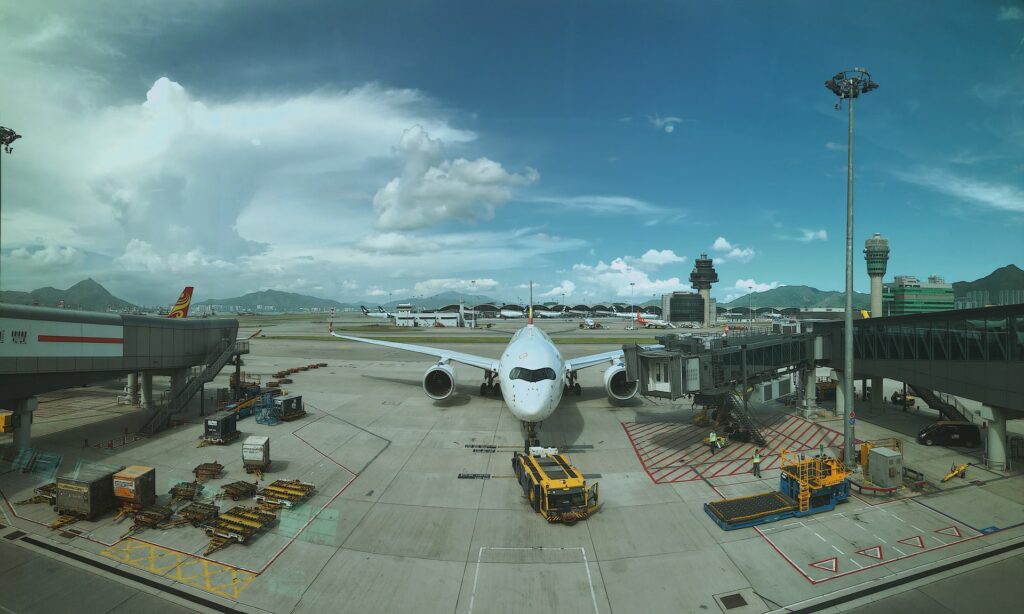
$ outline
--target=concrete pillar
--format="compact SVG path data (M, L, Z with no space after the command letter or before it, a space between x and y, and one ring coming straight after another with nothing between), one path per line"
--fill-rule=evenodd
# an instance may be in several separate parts
M152 409L154 405L153 403L152 374L148 372L143 372L142 375L141 398L141 402L140 404L143 409Z
M987 421L986 460L989 468L997 470L1006 470L1006 412L1001 408L982 405L981 416Z
M871 386L870 409L880 411L882 410L885 396L884 393L884 379L880 377L871 378Z
M139 402L139 374L136 372L131 372L128 377L128 382L127 393L130 405L137 405Z
M845 376L843 372L835 370L832 370L831 378L836 382L836 394L835 411L836 415L842 416L845 418L847 411L844 388Z
M803 397L801 405L804 413L804 417L809 417L816 410L816 371L814 367L801 371Z
M13 434L13 445L15 449L27 448L31 447L31 426L33 418L33 414L38 405L38 401L37 397L31 397L15 402L14 411L16 424Z

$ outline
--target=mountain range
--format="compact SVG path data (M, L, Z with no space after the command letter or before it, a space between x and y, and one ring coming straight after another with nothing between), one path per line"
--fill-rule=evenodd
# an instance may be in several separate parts
M0 291L0 302L55 307L63 300L65 308L93 311L120 310L135 310L136 306L111 294L101 284L90 278L77 283L66 290L49 287L40 288L30 292L16 291ZM361 303L344 303L312 296L273 290L265 290L231 298L204 300L193 305L217 305L238 310L256 310L258 306L269 307L278 312L299 311L305 309L357 309ZM800 285L780 287L741 297L720 305L724 307L752 306L757 307L844 307L844 293L836 291L826 291ZM953 282L955 297L963 297L972 292L987 292L991 302L999 301L1001 291L1024 292L1024 271L1013 263L995 270L991 274L971 282ZM412 303L421 309L431 309L462 302L468 306L485 303L504 303L488 296L449 291L426 297L411 297L380 303L388 310L401 303ZM861 309L870 307L869 294L855 293L854 308ZM648 305L660 305L660 300L656 299L637 304ZM372 300L367 300L363 304L372 309L378 305Z

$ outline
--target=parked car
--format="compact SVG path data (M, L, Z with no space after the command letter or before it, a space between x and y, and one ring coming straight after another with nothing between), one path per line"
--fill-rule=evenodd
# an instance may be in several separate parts
M981 445L981 433L978 426L969 422L947 421L938 421L927 426L918 433L917 438L918 443L928 445L962 446L972 448Z

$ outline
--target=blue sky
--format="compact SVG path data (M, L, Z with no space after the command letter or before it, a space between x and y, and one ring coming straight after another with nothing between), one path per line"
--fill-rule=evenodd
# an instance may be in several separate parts
M0 122L25 135L3 165L2 285L6 290L67 285L90 275L120 296L141 303L173 301L181 284L194 283L200 298L229 296L270 287L348 301L471 289L501 299L523 297L522 285L531 277L549 298L588 302L686 289L694 258L705 251L718 259L720 301L780 284L842 289L847 115L822 83L841 69L864 65L882 87L856 103L856 288L868 288L860 250L869 234L880 231L892 241L889 274L943 275L949 280L972 280L1024 256L1024 3L1003 2L830 2L512 3L398 2L96 3L2 4Z

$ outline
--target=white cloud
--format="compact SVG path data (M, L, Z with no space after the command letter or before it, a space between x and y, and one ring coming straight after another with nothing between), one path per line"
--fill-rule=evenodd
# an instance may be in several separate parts
M373 199L373 206L378 215L377 226L383 229L409 229L430 227L449 219L469 222L492 219L495 209L512 198L512 187L535 183L539 176L536 170L527 167L522 175L507 172L500 163L482 157L472 161L461 158L454 160L442 160L442 141L433 138L421 126L415 126L403 132L398 149L403 167L401 176L392 179L376 193Z
M893 173L901 180L981 206L999 210L1015 212L1024 212L1024 190L1014 185L997 184L961 177L939 169L926 168L911 172L897 172Z
M662 212L661 208L641 200L625 196L609 195L584 195L567 197L549 196L529 197L525 202L557 205L572 209L582 210L597 214L626 214L630 213L647 214L653 214Z
M564 296L568 298L572 296L576 289L576 284L569 280L563 280L560 284L545 292L538 293L536 296L546 298L551 297L551 298Z
M201 269L210 267L222 270L230 266L230 263L207 255L197 248L184 252L169 253L166 257L161 256L153 246L145 241L133 238L125 247L123 254L113 260L126 271L146 271L151 273L164 272L180 272L197 271Z
M727 288L721 302L730 302L738 298L754 292L763 292L786 285L781 284L777 281L773 281L768 283L758 282L752 279L737 279L732 288Z
M661 117L657 115L647 117L655 128L664 130L665 133L671 134L675 128L675 124L682 123L683 119L675 116Z
M713 250L721 254L713 259L715 263L734 261L745 263L749 262L755 254L754 250L750 248L742 248L731 243L723 237L719 236L712 245Z
M600 260L596 265L575 264L572 269L581 283L593 286L599 295L605 296L609 294L620 297L631 297L646 300L646 296L655 293L659 294L668 292L689 290L690 286L676 277L661 279L652 279L649 273L629 262L637 262L636 257L615 258L610 264Z
M829 141L831 142L826 142L825 147L827 150L836 151L847 151L847 146L843 144L833 142Z
M649 249L640 257L639 262L645 265L655 266L661 266L666 264L679 263L685 262L686 258L676 255L673 250L659 250Z
M791 240L801 242L824 241L828 241L828 232L824 229L813 230L811 229L800 229L801 234L797 236L776 235L777 238L785 240Z
M18 248L10 251L9 257L34 267L51 268L60 268L80 264L83 259L82 251L70 246L62 246L50 245L38 249Z
M427 254L440 248L440 244L432 239L400 233L391 232L368 236L355 244L356 248L376 253L399 254Z
M416 283L413 289L416 294L428 296L447 291L478 294L496 289L499 285L496 280L488 278L472 280L468 279L450 278L444 278L440 279L430 279Z
M1016 20L1024 20L1024 9L1014 6L1010 7L1000 7L998 21Z

